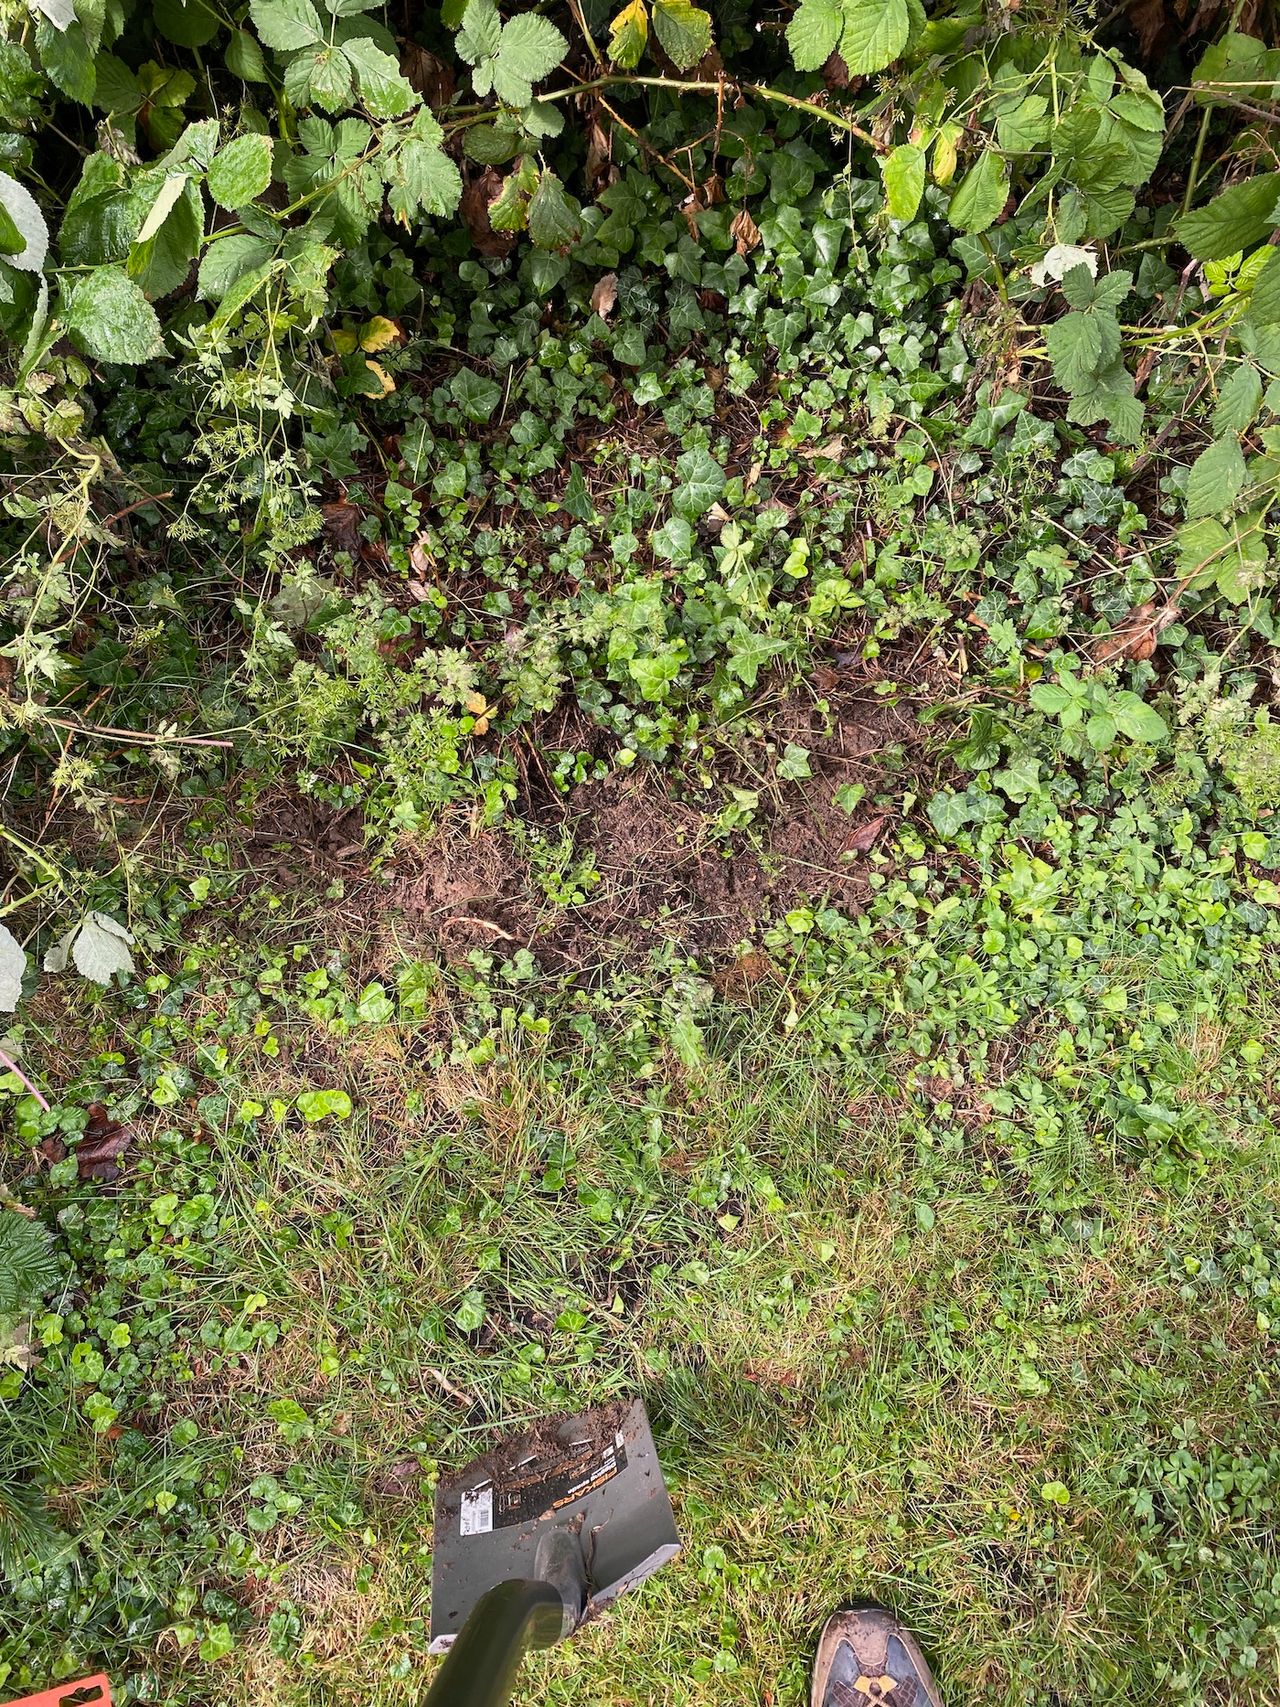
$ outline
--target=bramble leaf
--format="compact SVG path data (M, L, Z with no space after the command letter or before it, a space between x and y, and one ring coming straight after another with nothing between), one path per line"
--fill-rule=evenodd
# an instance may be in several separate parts
M894 148L885 158L882 163L888 209L893 218L905 221L913 219L919 208L925 186L926 164L924 150L909 143Z
M376 119L388 119L396 117L413 107L420 98L411 86L400 74L397 60L381 48L368 36L357 36L343 43L342 52L354 71L361 100L368 113Z
M1252 246L1268 235L1277 226L1276 209L1280 194L1280 171L1255 175L1223 191L1207 204L1177 221L1174 230L1178 238L1195 258L1201 260L1222 260Z
M1007 167L999 153L987 150L966 175L953 194L948 212L950 222L960 230L972 235L979 234L990 227L1001 212L1008 197L1009 180Z
M1148 743L1160 743L1168 738L1169 730L1164 718L1135 693L1123 689L1111 695L1107 703L1107 709L1118 731L1133 740Z
M119 266L100 266L74 286L66 319L71 336L84 353L95 359L131 365L139 364L164 352L159 319L138 284Z
M796 70L810 71L819 69L837 48L844 25L844 15L838 0L802 0L787 28L787 41Z
M254 201L269 187L271 180L273 149L272 138L261 135L245 135L235 139L220 150L210 166L206 181L210 194L219 206L230 211L243 207Z
M1227 435L1214 441L1199 455L1189 471L1186 489L1187 517L1191 520L1218 514L1231 508L1243 487L1246 476L1246 468L1238 440L1234 435Z
M1253 363L1245 361L1236 367L1220 390L1213 416L1213 431L1219 435L1227 432L1242 433L1253 423L1261 406L1263 395L1261 376Z
M844 0L844 22L840 42L840 52L851 75L869 75L885 68L895 60L906 45L910 34L910 13L907 0Z
M49 232L46 220L34 198L26 187L8 174L0 171L0 202L9 224L9 242L3 250L5 263L21 271L37 273L43 269L49 247Z
M652 0L652 21L657 40L679 70L687 71L699 62L710 50L712 43L712 27L710 14L686 0Z
M1280 250L1272 249L1262 267L1255 277L1245 317L1252 325L1259 326L1280 324Z
M250 13L261 44L278 51L291 53L323 40L319 18L310 0L251 0Z
M0 924L0 1012L12 1013L16 1008L21 995L22 982L26 971L26 955L18 941L4 925Z
M631 69L638 63L644 51L648 37L648 14L643 0L633 0L612 18L610 27L609 58L621 69Z
M527 220L530 237L539 248L563 252L578 242L582 233L581 208L574 198L566 192L560 179L552 172L543 170L529 202Z

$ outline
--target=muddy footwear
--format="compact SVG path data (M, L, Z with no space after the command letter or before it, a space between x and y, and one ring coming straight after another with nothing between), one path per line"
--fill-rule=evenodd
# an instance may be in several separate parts
M942 1707L941 1699L924 1656L911 1634L886 1609L869 1606L835 1613L827 1620L819 1639L812 1681L811 1707L905 1707Z

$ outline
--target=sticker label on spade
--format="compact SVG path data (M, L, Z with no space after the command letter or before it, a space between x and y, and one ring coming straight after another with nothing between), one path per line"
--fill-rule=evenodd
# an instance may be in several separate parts
M465 1537L527 1522L569 1505L608 1483L626 1467L627 1457L624 1439L620 1432L608 1443L590 1442L567 1446L553 1456L530 1458L516 1468L514 1474L501 1484L489 1483L461 1492L460 1534Z
M463 1491L461 1500L460 1521L460 1535L467 1537L490 1532L493 1527L493 1489L491 1483L480 1487Z

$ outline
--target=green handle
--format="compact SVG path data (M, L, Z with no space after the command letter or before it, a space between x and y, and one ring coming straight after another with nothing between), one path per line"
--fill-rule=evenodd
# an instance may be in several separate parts
M528 1649L551 1647L565 1634L566 1606L561 1590L549 1582L535 1579L512 1579L494 1586L478 1601L447 1654L423 1707L505 1707L512 1695L521 1659Z

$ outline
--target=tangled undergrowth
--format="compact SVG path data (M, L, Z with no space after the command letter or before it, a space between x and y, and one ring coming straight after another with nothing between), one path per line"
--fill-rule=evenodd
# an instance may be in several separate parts
M411 18L296 0L35 3L8 7L0 64L0 321L13 342L0 409L6 549L0 676L1 900L0 1512L0 1688L13 1695L104 1666L124 1703L406 1702L424 1691L434 1477L514 1420L639 1390L649 1405L686 1545L681 1561L534 1673L530 1698L569 1702L804 1700L808 1646L831 1604L871 1594L910 1616L952 1702L1256 1702L1280 1695L1275 1346L1280 1254L1274 1087L1280 778L1272 550L1280 363L1273 112L1280 70L1262 11L1120 14L1092 36L1067 13L812 0L765 15L658 0L502 14L487 0Z

